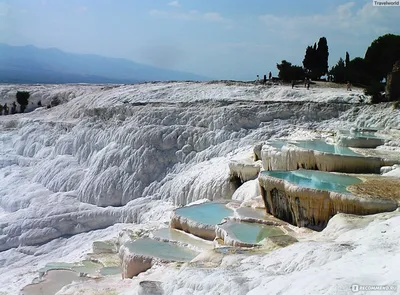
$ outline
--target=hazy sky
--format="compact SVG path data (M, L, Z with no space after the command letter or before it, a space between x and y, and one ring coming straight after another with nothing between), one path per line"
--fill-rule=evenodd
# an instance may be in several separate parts
M160 67L187 71L219 79L254 79L257 73L261 75L270 71L276 73L276 63L284 59L301 66L306 46L314 43L322 36L327 37L330 55L329 60L330 67L349 50L350 57L364 56L366 48L377 37L386 33L400 34L400 7L373 7L372 1L308 0L299 1L291 0L181 0L175 1L149 0L0 0L0 42L16 45L24 45L31 44L42 48L55 47L65 51L77 53L91 53L113 57L120 57Z

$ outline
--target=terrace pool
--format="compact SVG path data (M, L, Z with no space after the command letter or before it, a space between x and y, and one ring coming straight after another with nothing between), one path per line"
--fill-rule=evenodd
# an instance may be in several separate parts
M213 243L191 235L182 231L171 228L162 228L152 233L154 234L152 235L157 238L166 239L172 241L178 241L184 243L189 244L198 248L205 249L212 249L213 247Z
M70 284L74 281L84 281L88 278L80 277L76 272L67 270L50 270L43 278L41 282L35 284L31 284L24 287L21 291L21 295L54 295L65 286Z
M362 155L356 153L347 147L345 147L334 145L329 144L322 140L309 140L307 141L301 141L289 142L292 144L298 147L306 149L318 151L326 153L342 155L347 156L355 156L362 157Z
M285 180L291 183L304 187L321 190L331 191L344 194L350 194L346 187L363 182L359 178L351 176L337 174L326 172L310 170L297 170L295 171L262 171L261 174Z
M163 242L147 238L141 238L134 241L126 243L125 246L132 252L138 255L142 255L150 257L154 257L159 258L163 260L173 261L186 262L191 260L198 255L198 253L190 249L178 246L171 243Z
M228 233L228 235L235 239L245 243L252 244L256 244L260 242L267 237L278 236L284 235L284 232L279 228L275 226L259 224L255 223L239 222L230 221L220 226L222 228Z
M233 216L233 211L225 206L224 204L218 203L212 203L208 202L208 203L179 208L175 211L177 215L185 217L191 220L202 224L211 225L215 225L220 223L224 217Z

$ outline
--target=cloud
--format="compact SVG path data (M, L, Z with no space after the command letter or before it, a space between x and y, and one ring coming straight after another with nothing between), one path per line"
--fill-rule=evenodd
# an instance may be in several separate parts
M84 6L80 6L82 7L78 7L77 12L80 13L85 13L88 9L88 7Z
M215 48L220 49L222 49L221 48L225 50L227 48L231 49L244 50L253 51L251 52L259 51L263 51L273 47L269 44L264 44L248 42L229 42L227 43L222 43L214 44Z
M0 2L0 16L7 16L9 11L9 7L11 7L5 2Z
M268 30L280 34L289 39L294 38L304 38L306 34L318 33L325 36L328 32L335 32L346 35L350 35L356 37L363 35L386 33L392 20L392 28L395 23L394 14L395 9L389 10L374 7L369 0L362 7L357 10L355 6L355 2L349 2L338 6L332 11L328 13L302 16L280 16L269 14L259 16L259 20L264 23Z
M180 1L173 1L168 3L169 6L180 7L181 6L179 2Z
M219 13L215 12L208 12L204 14L204 19L208 21L215 22L224 22L228 21L228 20L222 17Z
M177 12L173 12L161 10L154 9L149 12L149 14L154 17L155 17L171 19L182 20L190 21L191 20L196 20L197 16L195 15L198 13L193 13Z
M216 22L219 23L229 23L232 21L223 17L220 13L216 12L211 12L201 13L196 10L191 10L187 12L181 12L161 10L154 9L150 10L149 14L154 17L173 19L177 20L196 21Z

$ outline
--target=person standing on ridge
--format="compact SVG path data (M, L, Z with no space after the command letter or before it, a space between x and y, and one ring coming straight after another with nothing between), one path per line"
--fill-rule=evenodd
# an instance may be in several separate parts
M348 80L347 83L347 91L351 91L351 84Z
M272 74L273 73L269 72L269 80L273 79L272 78Z
M267 80L266 75L264 75L263 84L267 84L266 83Z
M305 85L304 85L308 90L310 86L310 80L307 76L305 79Z

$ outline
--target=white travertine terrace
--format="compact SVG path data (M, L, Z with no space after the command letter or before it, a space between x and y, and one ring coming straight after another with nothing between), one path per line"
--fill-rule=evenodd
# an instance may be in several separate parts
M277 217L294 225L303 227L307 227L318 230L322 230L327 224L330 218L339 212L342 213L361 215L373 214L382 212L395 211L398 207L398 201L388 198L383 198L379 196L374 197L349 194L345 194L329 191L303 187L289 182L285 180L261 174L259 174L259 181L263 198L267 212Z

